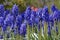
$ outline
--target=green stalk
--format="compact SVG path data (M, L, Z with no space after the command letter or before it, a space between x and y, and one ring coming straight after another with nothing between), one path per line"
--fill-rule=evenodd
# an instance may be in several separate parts
M30 40L30 28L28 24L27 27L27 40Z
M51 29L52 25L51 27L51 21L50 23L51 35L49 37L49 34L47 38L49 39L46 40L53 40L54 38L53 39L54 35L54 30Z
M17 34L16 36L15 34L15 40L23 40L23 35L22 37L19 33L18 35L18 28L16 26ZM13 37L14 39L14 34Z
M34 32L34 27L32 25L32 35Z
M59 31L58 29L60 35L60 21L58 21L58 27Z
M4 40L8 40L7 36L7 32L6 34L7 30L9 30L8 26L7 29L4 34Z
M39 31L38 34L38 40L41 40L41 31Z
M32 24L32 33L30 34L34 34L35 32L34 28L35 28ZM35 40L35 37L32 37L32 40Z
M16 25L16 29L15 27L17 33L18 33L18 30ZM15 40L17 40L17 34L15 36Z
M57 25L56 23L56 27L58 27L58 21L56 21ZM58 36L56 32L56 34L56 40L59 38L57 38ZM56 28L55 27L55 29L56 29Z
M54 40L55 40L55 21L54 24L52 31L51 29L51 36L53 39Z
M56 28L57 24L56 26L56 21L54 21L54 34L53 32L54 36L54 40L56 40Z
M9 34L9 36L11 36L11 32L10 27L9 25L7 28L7 30ZM9 38L6 39L9 40ZM8 36L8 35L7 34L7 36Z
M59 19L57 23L58 31L57 39L59 39L60 29L60 22Z
M13 31L12 33L11 31L11 40L15 40L14 35Z
M19 40L23 40L23 36L20 35L20 36Z
M38 40L41 40L42 33L41 32L42 29L40 23L41 25L41 20L39 24L40 26L38 27L40 27L39 31L37 27L38 33Z
M7 31L3 32L3 37L4 35L3 39L6 40L6 32Z
M0 27L0 35L3 35L2 27ZM0 38L0 40L1 40L1 39Z
M23 36L22 36L18 34L17 33L16 38L15 40L23 40Z
M7 37L7 34L4 34L4 40L9 40L5 37Z
M46 22L44 22L44 39L47 40L47 28L48 26Z

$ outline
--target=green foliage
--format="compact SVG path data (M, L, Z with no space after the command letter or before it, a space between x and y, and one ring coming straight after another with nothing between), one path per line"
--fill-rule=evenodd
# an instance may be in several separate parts
M18 5L21 12L23 12L29 4L31 7L32 5L36 7L43 7L44 5L48 5L49 9L51 5L53 2L58 8L59 10L60 8L60 0L53 0L55 1L49 0L51 1L47 0L49 1L44 0L40 1L42 0L5 0L7 1L3 0L0 0L0 4L4 4L5 5L5 9L8 9L12 8L13 5L16 4ZM7 2L9 3L6 3ZM8 4L10 5L7 5Z
M5 0L0 0L0 4L2 4L4 1Z

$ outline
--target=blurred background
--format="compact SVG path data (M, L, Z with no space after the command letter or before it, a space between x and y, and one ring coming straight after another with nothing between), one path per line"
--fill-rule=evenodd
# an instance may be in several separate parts
M50 8L51 5L54 4L58 7L59 10L60 8L59 9L60 5L60 0L0 0L0 4L4 4L5 5L5 9L11 9L14 4L17 4L18 5L21 12L23 12L26 8L28 6L32 6L40 8L38 7L44 7L42 6L46 5Z

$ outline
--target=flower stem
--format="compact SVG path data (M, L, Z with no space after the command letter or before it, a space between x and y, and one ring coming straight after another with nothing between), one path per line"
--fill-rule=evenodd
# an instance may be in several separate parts
M30 28L28 24L27 27L27 40L30 40Z
M15 40L14 35L13 31L12 33L11 31L11 40Z
M41 24L41 22L38 24L41 26L39 26L38 25L39 29L37 27L38 32L38 40L41 40L41 35L42 37L41 33L42 34L41 32L42 28L41 27L42 25L40 25Z
M44 22L44 39L47 40L47 24L48 23Z

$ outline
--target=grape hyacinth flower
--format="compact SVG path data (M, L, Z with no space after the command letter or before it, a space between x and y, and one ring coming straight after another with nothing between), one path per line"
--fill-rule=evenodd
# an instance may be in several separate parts
M31 9L31 14L34 15L35 18L37 15L36 11L37 12L38 11L32 10Z
M17 15L18 17L19 11L18 5L14 4L11 11L11 14L14 15L15 19Z
M60 22L60 9L58 12L58 19Z
M14 21L14 16L13 16L10 14L8 14L4 22L7 26L11 26L11 25Z
M14 16L9 13L6 17L4 21L4 22L3 30L6 30L4 35L8 38L7 39L11 37L11 33L13 28L14 28ZM4 37L4 39L5 39L5 38Z
M24 21L24 13L25 13L24 11L21 15L22 17L22 21Z
M14 26L12 26L14 23L14 16L13 16L10 14L9 13L4 21L4 27L2 27L6 29L5 33L6 31L5 35L6 34L7 37L10 37L11 35L10 34L12 30L13 27L14 29ZM8 36L8 35L9 35L10 36Z
M6 16L10 13L10 10L6 10L5 12L4 10L4 16L3 16L5 20Z
M56 6L53 4L52 4L51 8L52 12L53 12L58 10Z
M23 23L22 19L22 15L18 15L16 18L16 27L17 33L21 33L19 31L22 23Z
M48 8L49 7L45 6L42 11L42 17L44 21L48 22L49 20L49 13Z
M44 21L48 22L49 18L48 20L49 17L49 13L48 8L46 5L43 9L42 16Z
M22 25L22 16L20 15L19 14L16 18L16 23L19 28L21 23Z
M55 21L58 20L58 13L59 15L58 11L54 11L54 12L53 16Z
M3 26L4 22L4 18L2 17L0 17L0 26Z
M35 19L35 23L38 25L40 22L39 18L37 16Z
M53 16L52 12L49 16L49 22L51 26L51 29L54 29L54 23Z
M38 18L40 18L38 19L42 21L42 8L39 8L36 13Z
M4 12L4 5L2 4L0 4L0 16L1 16L5 15L3 14Z
M21 27L19 27L18 31L20 32L17 34L20 34L20 39L24 39L26 36L27 29L27 25L24 21L21 25Z
M26 34L26 30L27 24L23 23L22 22L20 29L20 35L21 35L25 36Z
M2 28L4 33L5 33L7 29L7 25L5 23Z
M24 18L24 19L28 21L30 18L31 13L31 9L30 6L28 6L25 11Z
M31 16L29 20L28 19L28 24L31 26L33 26L34 22L35 19L33 18L35 18L33 14L31 14Z

